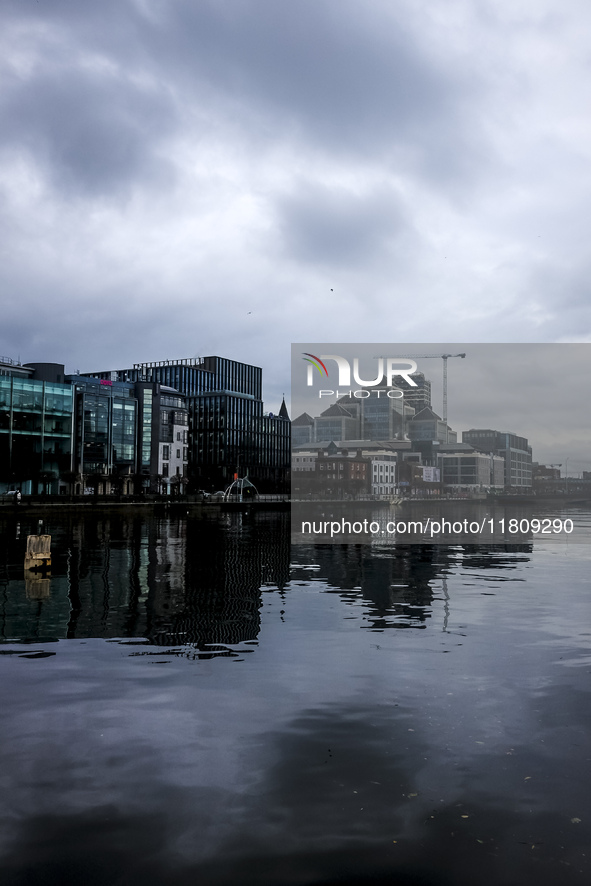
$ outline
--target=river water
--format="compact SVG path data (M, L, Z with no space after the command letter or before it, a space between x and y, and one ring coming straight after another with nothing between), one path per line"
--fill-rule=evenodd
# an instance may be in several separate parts
M206 884L330 884L335 883L458 884L587 884L591 873L591 706L591 546L587 544L459 545L290 545L289 516L281 513L223 514L213 510L202 516L51 515L43 529L52 536L52 573L25 579L23 565L27 534L37 532L37 521L22 514L0 517L0 870L2 886ZM577 510L578 525L591 526L591 514Z

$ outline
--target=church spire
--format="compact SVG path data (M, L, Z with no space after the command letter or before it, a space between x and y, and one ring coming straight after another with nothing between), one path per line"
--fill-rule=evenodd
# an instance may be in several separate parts
M283 393L283 397L281 406L279 412L279 417L280 417L284 419L289 420L289 416L285 402L284 395Z

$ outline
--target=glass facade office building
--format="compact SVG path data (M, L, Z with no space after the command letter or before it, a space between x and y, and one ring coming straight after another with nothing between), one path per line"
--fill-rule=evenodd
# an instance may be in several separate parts
M191 447L190 472L194 487L212 491L224 489L236 476L247 476L261 492L285 492L287 488L291 451L291 423L286 416L265 415L262 398L262 370L258 367L219 357L207 357L203 359L203 368L214 376L215 387L210 391L188 399Z
M290 422L284 405L279 416L264 414L262 398L262 371L259 367L215 356L137 364L130 369L65 376L63 364L22 364L0 357L0 492L19 487L24 494L68 492L107 494L111 492L167 492L199 488L225 488L237 473L249 476L261 491L286 491L290 460Z
M289 418L264 414L262 398L262 368L216 356L134 364L133 368L90 373L83 376L114 385L125 383L146 391L149 385L173 388L185 397L189 415L189 432L187 473L193 489L217 490L226 488L236 472L243 476L247 473L254 483L270 491L283 491L286 487L290 461L290 424ZM140 474L148 473L148 428L151 420L150 475L154 476L155 444L170 442L162 438L155 400L152 418L145 394L139 394L142 434ZM159 482L177 471L160 451L156 473ZM177 428L171 454L177 453Z
M189 358L177 360L137 363L131 368L85 373L83 377L91 377L106 381L131 384L144 383L156 384L172 388L186 395L195 395L215 388L215 377L213 373L205 369L203 358Z
M194 485L207 491L224 490L237 473L241 477L248 475L259 491L286 492L287 474L289 469L291 441L289 420L278 416L264 415L262 401L236 394L218 392L189 399L190 436L192 443L191 472Z
M228 392L232 392L252 397L257 400L262 400L262 369L256 366L235 361L224 358L215 356L203 358L203 368L212 374L215 380L213 389Z
M149 382L173 388L186 396L194 396L211 391L224 391L247 395L258 399L262 399L262 371L260 367L216 356L138 363L131 368L87 373L83 377L92 377L107 381L128 383Z
M14 376L0 376L0 491L18 488L24 494L35 494L43 491L55 493L65 489L65 485L60 483L60 477L72 469L73 391L71 385Z
M88 485L91 478L93 487L98 483L100 492L108 492L104 480L98 480L107 476L122 477L134 475L137 469L136 450L138 405L133 386L77 376L71 376L75 397L75 460L74 468L82 483Z

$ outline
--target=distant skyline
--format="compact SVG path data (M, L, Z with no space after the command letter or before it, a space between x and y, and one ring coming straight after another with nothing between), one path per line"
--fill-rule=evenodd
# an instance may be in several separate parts
M378 355L466 353L466 358L448 358L448 423L462 441L462 432L475 428L488 428L527 437L533 451L533 460L542 463L562 463L563 476L568 461L568 472L572 475L591 470L591 416L588 393L591 364L591 344L530 344L408 343L403 344L383 343L315 343L294 344L292 351L292 419L305 411L316 417L334 401L334 397L318 399L319 389L332 390L336 375L334 361L329 367L329 379L320 379L320 373L314 373L314 387L307 387L306 363L302 353L308 351L317 355L335 353L351 360L358 357L368 379L375 375ZM441 418L443 362L440 357L425 359L414 357L419 369L432 383L432 408Z
M275 411L289 387L289 344L298 339L525 341L591 341L590 265L587 220L591 186L588 52L591 6L583 0L494 0L448 0L443 4L380 0L300 0L295 5L266 0L211 2L140 0L4 0L0 10L0 230L2 243L0 353L24 361L64 361L68 372L127 366L137 362L216 354L263 366L266 404Z

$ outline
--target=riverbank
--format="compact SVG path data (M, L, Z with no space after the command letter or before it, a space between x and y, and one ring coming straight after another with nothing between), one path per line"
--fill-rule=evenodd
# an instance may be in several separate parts
M216 500L198 501L185 500L165 501L80 501L68 502L58 501L54 502L30 501L17 505L9 504L0 504L0 515L25 516L47 513L95 513L113 512L129 514L140 513L185 514L191 512L212 512L251 508L273 510L286 510L291 506L288 500L274 499L276 500L253 500L242 502Z
M19 504L9 503L0 503L0 515L10 515L64 512L79 513L114 511L128 513L180 513L251 509L288 510L293 504L318 506L368 508L412 508L419 505L421 509L451 508L460 504L511 507L577 507L591 504L591 499L575 495L569 496L502 495L481 498L459 497L409 497L396 501L365 499L350 500L326 499L302 500L270 495L244 501L225 501L219 498L204 499L190 496L179 499L168 499L120 498L106 497L65 500L61 497L29 499L24 497Z

